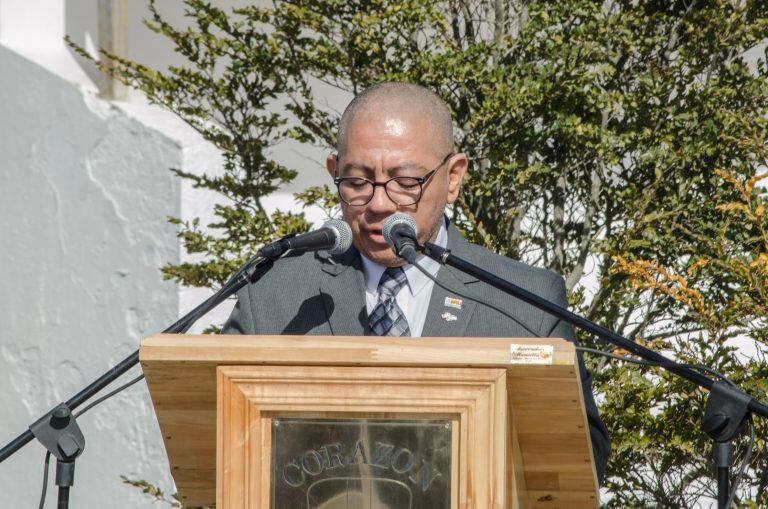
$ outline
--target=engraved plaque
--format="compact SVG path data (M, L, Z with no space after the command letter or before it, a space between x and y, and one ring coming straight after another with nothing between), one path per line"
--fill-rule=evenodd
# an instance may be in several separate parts
M271 509L450 509L451 491L451 447L452 423L448 420L359 419L321 419L273 418L272 423L271 484Z

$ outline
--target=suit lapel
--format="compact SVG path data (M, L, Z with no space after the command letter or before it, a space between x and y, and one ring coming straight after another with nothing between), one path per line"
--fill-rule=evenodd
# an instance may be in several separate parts
M438 272L437 279L440 284L435 284L433 288L422 333L422 337L456 337L464 336L472 314L476 306L476 302L467 298L465 283L455 275L455 269L444 266ZM460 308L453 306L445 306L448 298L461 300ZM456 291L449 291L439 285L441 285Z
M344 254L334 257L318 253L323 273L319 290L332 334L356 336L369 334L366 306L365 285L361 259L358 251L353 247ZM477 279L449 266L441 266L436 277L439 284L434 284L422 333L423 337L455 337L464 336L477 303L466 296L473 295L472 288ZM453 224L447 220L448 243L447 247L458 256L465 259L471 259L470 246ZM457 298L461 300L461 308L446 306L446 298ZM440 285L451 289L447 290Z
M452 267L442 265L439 270L437 276L437 282L433 288L422 333L422 337L451 337L464 336L477 303L466 296L472 295L472 287L478 280ZM470 259L469 245L451 222L447 221L448 239L447 248L460 257L466 259ZM446 305L446 298L461 299L460 309L457 304ZM447 290L443 287L451 289Z
M320 255L323 273L319 290L325 309L332 335L344 335L357 336L366 334L368 320L366 310L364 279L359 252L354 247L338 257L324 257Z

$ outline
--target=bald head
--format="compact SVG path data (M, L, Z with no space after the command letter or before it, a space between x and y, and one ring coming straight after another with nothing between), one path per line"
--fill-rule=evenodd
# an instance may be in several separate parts
M329 153L326 158L326 169L338 188L343 217L352 230L354 243L359 252L369 260L386 267L400 266L405 262L395 254L383 237L383 222L395 212L407 213L416 223L420 242L434 241L442 223L446 206L458 200L461 183L468 167L468 160L465 153L454 153L452 119L446 104L433 92L414 84L386 82L365 90L350 103L340 121L336 153ZM410 186L405 178L416 180Z
M429 131L430 149L437 154L444 154L453 151L453 126L450 113L444 101L434 92L415 84L396 82L383 82L367 89L355 97L347 107L340 120L337 138L337 152L342 153L346 148L347 132L360 122L380 122L389 118L410 122L424 123Z

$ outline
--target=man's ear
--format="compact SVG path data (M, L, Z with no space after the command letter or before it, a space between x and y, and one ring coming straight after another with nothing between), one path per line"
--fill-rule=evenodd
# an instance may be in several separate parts
M326 159L326 167L328 172L332 178L334 177L336 170L337 163L336 154L332 153L329 153Z
M453 204L457 198L459 193L461 184L468 168L468 159L465 153L458 153L449 159L447 172L448 182L447 204Z

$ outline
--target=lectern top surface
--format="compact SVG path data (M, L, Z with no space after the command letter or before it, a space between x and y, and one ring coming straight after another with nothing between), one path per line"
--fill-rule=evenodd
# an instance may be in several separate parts
M308 365L433 366L516 367L524 367L533 374L537 372L536 366L556 366L573 367L575 363L575 349L573 343L557 338L399 338L324 336L291 336L187 335L161 334L143 340L140 352L141 362L166 361L207 362L218 364L267 364Z

